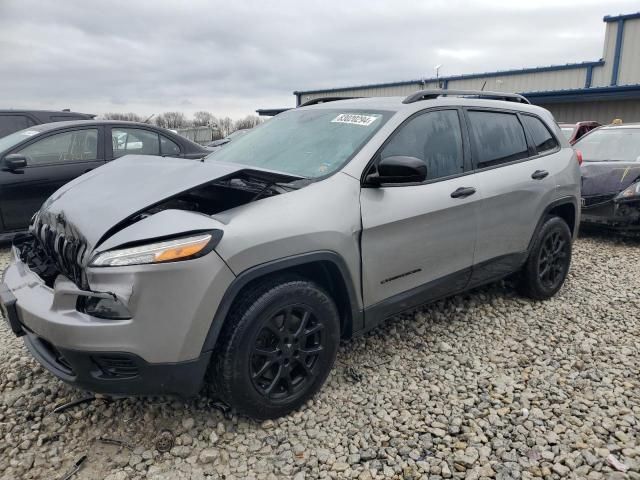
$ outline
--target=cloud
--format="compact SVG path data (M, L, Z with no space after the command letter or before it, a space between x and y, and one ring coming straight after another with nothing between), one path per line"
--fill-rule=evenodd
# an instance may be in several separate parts
M587 0L527 2L489 1L346 1L324 0L263 2L254 0L240 2L193 0L189 2L163 1L108 0L103 2L27 0L1 0L0 5L0 54L4 74L0 76L0 100L3 107L66 108L100 114L109 111L135 111L144 115L175 109L187 113L206 109L217 115L245 116L258 108L293 106L293 91L418 78L434 75L434 65L441 63L440 76L599 59L604 39L603 15L637 11L637 3L625 0L606 2Z

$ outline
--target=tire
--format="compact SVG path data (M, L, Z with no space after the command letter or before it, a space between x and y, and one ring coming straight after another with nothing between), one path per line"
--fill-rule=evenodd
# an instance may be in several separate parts
M527 260L521 271L519 286L520 292L530 298L537 300L545 300L555 295L562 286L569 270L571 260L572 244L572 236L568 225L562 218L555 216L548 216L536 236Z
M321 388L334 364L340 339L340 321L338 311L333 300L323 289L314 283L301 278L289 276L269 279L250 288L241 294L225 323L216 347L210 371L210 378L214 392L237 413L261 420L281 417L299 408Z

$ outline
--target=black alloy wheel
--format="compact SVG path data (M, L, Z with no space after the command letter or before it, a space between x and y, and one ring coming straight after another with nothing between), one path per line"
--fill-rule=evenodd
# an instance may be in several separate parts
M567 258L569 254L568 242L564 239L559 231L550 231L544 239L541 246L538 263L539 278L541 283L547 288L552 289L559 285L563 280L566 274L566 270L568 267Z
M542 300L552 297L562 286L569 270L572 250L572 238L570 229L566 221L558 216L548 216L536 233L529 251L527 260L520 273L519 290L525 295L533 299Z
M237 413L261 420L280 417L300 407L318 391L326 379L334 363L340 339L340 319L337 308L332 298L322 287L310 280L288 274L266 279L246 288L235 303L225 322L213 353L208 379L215 395L234 409Z
M324 325L319 322L315 312L307 305L298 304L293 306L288 306L265 320L254 344L250 365L251 378L256 389L267 398L277 400L286 400L307 387L317 374L316 364L324 348L323 342L325 338L323 334Z

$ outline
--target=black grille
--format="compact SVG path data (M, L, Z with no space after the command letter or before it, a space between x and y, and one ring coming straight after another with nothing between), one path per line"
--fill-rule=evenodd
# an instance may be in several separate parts
M30 228L31 233L46 257L54 262L59 271L82 289L85 285L84 278L83 261L86 250L86 244L77 236L68 233L67 229L61 229L43 222L37 215Z
M584 207L590 207L606 203L613 199L616 195L616 193L609 193L609 194L589 196L583 198L584 203L583 204Z
M110 356L103 355L91 357L100 370L104 376L110 378L119 378L123 379L136 377L139 373L139 369L133 360L126 356Z

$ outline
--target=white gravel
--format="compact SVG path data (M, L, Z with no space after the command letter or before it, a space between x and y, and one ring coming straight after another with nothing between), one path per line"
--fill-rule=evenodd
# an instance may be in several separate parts
M577 241L571 275L558 297L538 304L518 297L509 286L493 285L396 318L365 337L342 344L335 369L321 393L302 410L283 419L259 424L243 418L227 418L203 396L189 401L166 399L99 399L53 415L53 407L84 395L47 374L28 354L21 342L12 336L4 323L0 326L0 479L59 479L83 454L88 457L73 479L126 479L363 478L451 478L484 479L537 478L640 479L640 241L593 235ZM175 447L165 454L154 449L156 436L165 428L176 434ZM615 471L606 463L610 454L629 470L625 473ZM125 441L132 449L100 442L100 437ZM8 257L6 249L0 255L3 269Z

